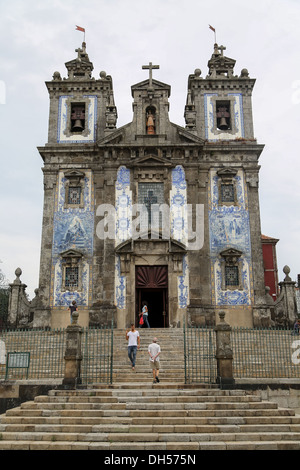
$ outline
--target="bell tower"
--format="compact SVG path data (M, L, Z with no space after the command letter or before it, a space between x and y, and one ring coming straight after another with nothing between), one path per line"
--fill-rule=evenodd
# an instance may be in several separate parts
M82 313L81 319L88 318L89 308L92 302L92 287L95 207L95 190L97 177L101 172L97 150L97 142L111 134L116 129L117 113L114 101L112 77L101 71L97 80L92 76L93 64L90 60L86 48L85 42L76 50L77 57L65 63L68 77L62 78L59 72L54 72L52 81L46 81L50 101L48 140L45 146L38 148L44 163L43 171L44 177L44 202L39 285L39 309L35 316L35 325L61 326L66 308L75 300Z
M186 126L200 137L209 141L218 141L242 139L254 139L251 98L253 88L255 83L255 79L251 79L247 69L243 69L239 76L234 75L235 60L227 57L224 54L226 47L215 44L213 53L208 63L208 74L205 78L201 78L201 69L196 69L194 74L190 75L188 81L188 94L185 112Z
M116 128L117 116L117 111L114 103L112 78L104 72L100 72L100 79L97 80L92 76L93 66L86 51L86 44L84 41L81 48L76 49L77 57L65 64L68 74L67 78L62 79L59 72L54 72L52 81L46 83L50 98L50 108L48 144L88 144L96 142L97 140Z
M216 311L220 308L227 309L229 321L240 321L245 325L253 326L258 320L264 305L264 275L261 239L259 200L259 158L264 146L258 144L254 136L251 100L255 79L249 77L248 69L242 69L240 75L235 74L235 60L225 56L226 47L214 44L213 53L208 62L208 73L204 79L201 75L201 70L197 68L188 78L188 90L185 111L186 129L205 141L200 167L203 179L200 183L207 195L207 221L205 242L210 261L206 266L206 276L210 276L210 290L203 286L202 303L210 295L212 300L211 304ZM194 307L193 316L199 315Z

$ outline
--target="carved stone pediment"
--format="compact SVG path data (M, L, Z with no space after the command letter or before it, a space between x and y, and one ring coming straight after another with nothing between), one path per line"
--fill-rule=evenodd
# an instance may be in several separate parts
M239 250L232 248L230 248L220 252L220 256L225 259L226 263L229 264L233 264L237 262L238 258L239 258L242 256L243 252Z
M168 98L169 97L171 92L171 88L170 85L164 83L154 79L152 79L152 88L157 91L158 90L167 90L168 94ZM143 81L131 86L132 94L132 96L134 96L134 92L137 91L143 91L148 89L149 87L149 80L147 79Z
M133 159L132 163L127 165L129 168L133 166L146 167L156 167L161 166L165 167L168 166L172 166L171 162L167 158L160 156L152 154L149 154Z
M85 174L86 173L76 170L69 170L71 171L66 171L64 174L65 177L70 179L73 178L84 178Z
M66 252L61 253L61 257L64 259L70 259L74 258L79 259L83 257L82 253L79 252L75 250L69 249L71 250L64 251Z
M223 168L217 171L217 173L218 177L220 177L223 183L228 183L232 182L232 179L236 176L237 172L237 170L233 168Z
M155 239L147 238L139 238L141 239L134 240L130 239L118 245L114 252L120 256L121 274L125 275L130 272L131 263L137 258L141 257L144 259L152 255L163 257L167 262L168 258L172 264L172 272L182 275L183 265L183 258L187 251L185 246L181 243L175 240L170 240L159 238Z
M116 254L135 253L139 250L139 245L145 245L146 249L142 251L147 251L147 247L149 247L149 253L151 253L150 247L156 246L159 251L163 245L166 253L181 253L182 255L186 254L187 250L184 244L175 240L171 239L169 240L161 238L160 233L154 234L154 238L150 238L151 234L150 232L147 239L145 233L145 238L139 238L135 240L131 239L125 241L118 245L115 249Z

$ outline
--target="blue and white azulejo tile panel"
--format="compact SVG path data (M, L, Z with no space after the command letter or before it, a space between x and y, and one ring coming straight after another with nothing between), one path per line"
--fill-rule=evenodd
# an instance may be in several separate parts
M249 217L247 195L247 190L243 174L243 170L238 170L235 180L237 199L237 205L219 205L219 198L218 193L219 189L218 182L217 169L211 171L209 194L209 223L210 245L212 298L214 305L229 305L233 306L244 305L251 305L253 296L252 267L251 242ZM241 289L233 290L222 289L222 279L221 258L220 253L228 248L232 248L242 252L239 262L239 267L241 274Z
M172 188L170 192L170 228L171 238L180 242L187 245L188 241L188 230L187 207L187 185L185 177L185 173L184 169L181 165L177 165L172 171Z
M130 189L130 170L125 167L126 166L121 166L118 170L117 174L117 178L115 190L115 204L116 216L115 239L115 245L117 246L121 243L125 241L130 239L132 235L132 192Z
M65 197L66 179L62 171L59 172L56 194L56 200L53 227L52 262L51 301L52 307L57 307L68 306L72 300L76 300L78 305L87 307L91 298L92 265L93 247L94 221L94 211L92 174L89 170L85 172L84 185L83 207L65 207ZM70 291L62 288L63 284L63 261L62 254L70 250L74 250L82 255L81 264L81 269L80 290Z
M121 274L120 263L120 257L116 255L115 260L115 305L120 309L125 309L126 307L126 276L122 276Z
M131 238L132 234L132 192L130 189L130 170L123 166L118 169L117 175L117 179L115 187L115 209L116 213L115 236L115 245L117 246L121 243ZM115 260L115 305L121 309L126 309L126 276L121 276L120 261L120 257L116 255Z
M185 308L188 306L189 302L189 274L188 261L188 257L186 254L183 258L183 274L182 276L178 276L178 307L181 308Z
M180 164L172 170L172 188L170 192L170 228L171 238L182 243L187 246L188 242L187 192L187 186L184 169ZM186 308L189 302L189 278L188 257L186 254L183 258L183 275L178 276L178 304L179 308Z

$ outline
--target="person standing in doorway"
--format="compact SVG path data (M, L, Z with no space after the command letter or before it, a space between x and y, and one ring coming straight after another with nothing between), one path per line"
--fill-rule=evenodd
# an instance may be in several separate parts
M153 374L153 383L157 383L161 381L159 379L159 375L160 363L159 356L161 352L161 349L159 344L157 344L157 337L153 338L153 342L148 346L148 351L150 358L150 367L152 368Z
M146 301L143 301L142 304L142 310L141 314L143 317L144 325L148 327L146 328L150 328L150 327L148 319L148 305Z
M139 333L135 328L135 326L133 322L131 325L131 329L127 329L126 332L126 340L128 340L128 356L131 362L132 366L132 370L135 370L135 366L137 350L138 349L140 348L140 338Z

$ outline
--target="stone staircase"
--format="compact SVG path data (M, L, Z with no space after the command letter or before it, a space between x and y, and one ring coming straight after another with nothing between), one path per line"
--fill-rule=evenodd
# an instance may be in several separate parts
M136 370L132 371L127 354L127 343L124 330L114 330L113 385L92 384L85 388L81 386L75 390L52 389L47 396L38 396L32 401L26 402L0 416L0 450L100 450L113 451L120 450L169 451L226 450L281 450L300 449L300 416L290 409L279 408L276 403L263 401L259 393L249 394L242 390L220 390L217 385L206 383L184 384L184 354L183 333L181 329L140 329L141 347L137 356ZM160 383L154 385L147 350L155 335L162 349L161 357Z
M136 385L126 384L117 384L110 388L101 385L83 390L55 390L49 392L48 396L37 396L34 401L24 403L19 407L8 411L1 417L0 432L0 449L21 450L131 450L195 451L200 450L253 450L258 449L275 450L300 449L300 416L295 416L292 410L279 409L275 403L264 402L257 396L251 396L240 390L221 390L213 386L186 387L173 385L146 385L141 383Z
M172 382L184 383L185 379L184 362L184 340L183 329L165 329L144 328L138 329L140 336L140 342L141 346L137 353L136 366L134 371L132 371L131 364L128 357L128 352L125 331L118 329L114 330L113 378L113 383L127 382L134 383L147 382L152 383L153 378L152 371L150 367L148 349L149 344L152 343L154 337L157 337L157 341L161 348L160 363L160 377L163 382Z

